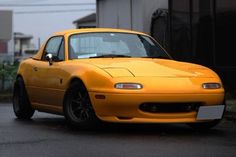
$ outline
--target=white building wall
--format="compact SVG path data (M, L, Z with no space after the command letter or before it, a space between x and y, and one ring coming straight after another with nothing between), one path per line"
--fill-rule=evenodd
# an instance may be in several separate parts
M159 8L163 8L167 9L168 7L168 0L97 0L97 26L100 27L105 27L118 28L129 29L144 32L149 34L150 33L151 21L152 14Z

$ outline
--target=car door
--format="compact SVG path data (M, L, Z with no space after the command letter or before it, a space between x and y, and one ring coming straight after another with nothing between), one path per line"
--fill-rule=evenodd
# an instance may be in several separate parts
M64 94L63 81L66 76L66 72L62 71L61 65L64 64L65 57L64 46L64 40L62 36L56 36L49 39L45 47L41 60L35 61L35 63L33 69L33 74L31 78L34 90L30 90L35 93L28 93L31 97L31 102L36 105L41 107L39 108L41 109L49 109L60 110L62 107L63 98ZM48 54L52 54L53 58L53 63L50 65L46 58L47 53Z

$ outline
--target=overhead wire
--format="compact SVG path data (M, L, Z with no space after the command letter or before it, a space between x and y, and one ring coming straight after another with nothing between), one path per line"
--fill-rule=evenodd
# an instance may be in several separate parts
M13 13L16 14L41 14L56 13L71 12L76 12L91 11L95 11L95 9L72 9L70 10L51 10L37 11L17 11Z
M66 3L50 4L51 3L45 4L1 4L0 2L0 7L37 7L48 6L46 7L51 6L49 7L54 6L52 7L57 6L80 6L84 5L82 6L87 5L94 5L97 3Z

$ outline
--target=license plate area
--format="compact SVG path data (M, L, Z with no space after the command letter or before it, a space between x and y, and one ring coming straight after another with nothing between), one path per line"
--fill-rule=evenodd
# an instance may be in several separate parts
M207 120L222 119L222 118L224 111L225 105L219 105L215 106L200 106L198 111L196 119L199 120Z

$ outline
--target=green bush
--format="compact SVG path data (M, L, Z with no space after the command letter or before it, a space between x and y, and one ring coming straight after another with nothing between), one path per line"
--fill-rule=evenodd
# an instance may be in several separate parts
M0 90L1 94L2 92L11 90L11 88L13 87L8 85L13 83L16 76L19 64L17 63L16 63L12 65L8 64L0 64Z

